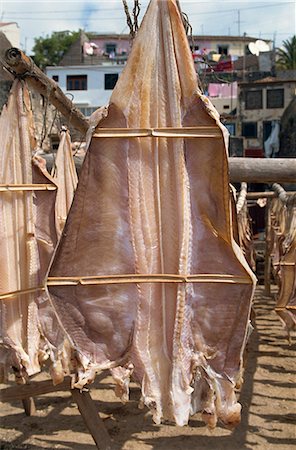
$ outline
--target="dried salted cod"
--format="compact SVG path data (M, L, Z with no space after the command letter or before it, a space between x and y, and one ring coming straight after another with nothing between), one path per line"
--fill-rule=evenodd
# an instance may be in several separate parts
M55 224L57 236L60 237L65 224L66 218L72 202L78 179L72 152L70 134L66 127L62 128L60 143L57 152L54 165L52 169L52 176L54 181L57 186L57 192L55 204L55 210L51 212L51 220L55 220ZM43 295L38 297L39 315L46 346L49 350L51 359L50 371L54 384L62 382L65 374L69 374L71 367L71 358L72 350L69 342L66 338L57 320L55 313L49 300L48 296L45 292ZM33 161L38 161L36 156ZM49 261L48 261L46 268L47 271ZM41 213L38 217L42 218ZM53 255L51 251L50 257Z
M239 248L232 238L226 145L227 132L220 123L217 112L199 90L191 53L178 8L175 0L152 0L134 43L127 65L112 95L107 116L99 124L86 156L71 210L47 280L49 293L62 323L76 349L80 367L78 387L90 381L98 369L111 368L118 385L117 392L126 400L130 373L142 388L143 402L152 410L154 420L158 423L163 419L173 420L180 425L187 424L190 414L201 411L206 422L215 427L217 417L230 426L240 422L240 408L233 391L240 372L240 361L247 334L251 300L255 280Z
M21 375L26 374L31 375L39 371L39 363L38 359L40 340L37 306L35 300L37 292L36 288L41 286L40 272L41 264L39 259L38 246L35 231L36 206L32 190L10 190L4 188L0 194L1 213L0 218L0 295L21 291L20 295L16 294L1 300L1 364L15 367ZM34 184L31 159L34 146L33 127L33 121L28 92L25 85L19 81L15 81L12 88L7 107L4 107L0 121L1 151L0 181L1 185L30 185ZM31 293L23 292L32 289Z
M290 339L290 332L296 330L296 205L296 197L290 197L286 206L280 199L275 199L273 202L278 204L278 217L275 219L283 221L283 223L278 223L277 230L278 230L278 237L277 244L279 248L277 254L281 256L278 262L280 282L280 287L276 302L276 311L286 328ZM282 226L282 234L279 233ZM273 212L275 212L275 208L273 208ZM282 220L284 216L286 220Z
M52 171L52 175L58 187L56 202L56 216L57 224L56 224L58 236L60 236L64 227L69 209L72 203L75 190L77 185L78 179L74 161L71 146L71 140L69 132L64 126L62 129L60 143L58 148L54 165Z
M62 342L61 329L58 325L56 316L48 301L48 297L40 288L44 283L44 279L57 239L55 225L55 208L56 186L46 170L45 162L42 158L35 156L32 163L32 156L35 145L33 120L28 90L25 83L14 81L7 107L4 107L0 120L1 151L0 182L2 186L0 193L0 291L1 325L0 364L4 377L11 366L15 369L17 377L23 379L39 371L41 359L48 357L49 339L56 344ZM54 379L61 378L60 369L55 368L62 363L56 360L52 368ZM55 348L55 358L58 353Z
M242 189L238 198L236 206L237 216L237 222L238 240L235 241L239 244L241 249L249 265L254 272L256 270L255 253L253 242L253 238L251 225L251 221L248 209L247 200L247 187L246 183L242 183Z

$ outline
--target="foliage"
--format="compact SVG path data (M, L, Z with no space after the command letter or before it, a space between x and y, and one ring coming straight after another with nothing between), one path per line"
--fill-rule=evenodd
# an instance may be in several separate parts
M296 35L295 35L289 40L285 40L283 43L283 48L277 50L277 64L278 68L282 69L291 70L296 70Z
M35 38L35 44L33 48L34 53L33 58L34 62L42 69L49 65L57 65L71 45L73 43L79 38L80 31L63 31L59 32L53 32L50 36Z

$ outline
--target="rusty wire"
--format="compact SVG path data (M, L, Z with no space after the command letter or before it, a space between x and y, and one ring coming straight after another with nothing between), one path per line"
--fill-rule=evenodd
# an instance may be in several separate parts
M138 18L140 13L140 4L139 0L134 0L134 5L133 9L132 16L131 15L128 7L127 0L122 0L124 8L124 11L126 15L127 24L130 30L130 33L131 41L133 41L136 35L139 28Z
M140 13L140 5L139 0L134 0L133 16L134 20L134 30L135 34L136 34L139 28L138 18Z

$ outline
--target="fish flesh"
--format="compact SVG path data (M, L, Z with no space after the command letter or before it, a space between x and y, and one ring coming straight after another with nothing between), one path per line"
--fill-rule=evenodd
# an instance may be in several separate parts
M275 310L287 330L290 341L290 332L296 330L296 205L295 196L291 196L285 203L278 198L272 200L271 209L271 240L273 247L271 254L272 262L276 271L279 290L276 300L276 306Z
M0 366L1 378L5 379L11 367L13 368L18 382L25 382L28 377L40 371L41 366L50 355L52 362L50 370L53 378L56 382L62 379L66 369L66 362L69 358L68 346L65 346L65 336L54 311L44 290L44 279L57 241L56 218L56 197L57 187L54 180L47 171L45 160L34 153L36 144L34 134L34 125L29 92L26 83L16 80L13 84L7 105L3 109L0 120L1 151L0 184L0 308Z
M41 336L38 315L38 309L35 300L40 290L56 240L54 231L54 241L48 239L48 223L46 219L40 224L37 238L35 223L37 203L48 212L54 207L55 197L55 190L47 192L43 190L38 196L38 201L30 186L39 183L52 186L56 189L55 185L39 170L38 165L32 165L32 151L35 147L33 119L28 89L25 84L20 81L14 81L7 106L3 109L0 120L1 154L0 182L2 186L0 194L0 235L0 287L1 327L0 362L3 374L12 365L21 380L27 375L32 375L40 370L40 354ZM44 197L46 192L46 204Z
M252 270L256 271L255 252L253 241L253 237L251 225L251 220L248 209L247 200L247 184L242 182L242 188L236 204L237 220L238 230L237 228L238 236L238 240L235 241L239 244L248 263Z
M70 132L64 125L61 130L59 146L55 158L51 173L52 180L57 187L56 197L53 210L44 210L38 209L36 224L38 232L38 225L43 223L45 216L50 223L52 228L55 223L55 231L58 240L61 236L65 223L68 212L71 206L78 179L72 151ZM43 293L36 298L43 339L45 343L45 351L49 353L51 362L49 366L50 374L54 384L58 384L62 382L65 376L71 372L72 348L59 323L54 310L46 293ZM53 252L53 247L49 253L44 269L44 275L47 271ZM39 163L39 167L48 175L45 165L45 160L43 164ZM32 162L43 161L36 153Z
M232 235L227 154L227 131L220 123L218 114L198 86L194 64L176 0L152 0L134 42L128 62L114 89L107 112L99 122L84 161L73 203L46 282L50 298L65 331L76 351L78 374L76 386L80 388L94 379L97 370L110 369L117 384L116 393L125 401L128 397L128 386L130 375L142 387L142 404L149 407L157 424L166 419L185 426L192 414L199 411L209 426L214 427L218 419L229 426L235 426L240 421L240 406L237 402L234 390L240 376L242 351L245 345L255 278Z
M60 141L51 174L58 188L57 193L55 206L56 216L56 227L59 238L66 222L67 215L72 203L78 179L71 147L71 141L70 134L66 127L62 127Z

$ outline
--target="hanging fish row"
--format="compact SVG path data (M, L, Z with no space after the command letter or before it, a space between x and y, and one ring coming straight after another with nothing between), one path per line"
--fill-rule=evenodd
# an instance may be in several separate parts
M76 367L76 388L92 382L98 370L110 369L116 383L116 394L127 401L130 376L141 386L142 404L149 407L157 424L166 419L184 426L191 415L199 411L209 427L214 427L218 419L228 426L239 424L241 407L236 399L235 387L240 381L242 356L247 338L252 297L256 280L233 236L233 213L229 189L227 143L228 135L215 109L199 89L191 53L176 0L152 0L136 38L127 64L113 92L108 108L95 113L96 127L83 166L72 206L49 269L45 292L22 295L12 300L2 300L4 331L3 349L9 348L13 359L30 374L38 370L38 339L51 347L54 364L67 366L68 347L75 349ZM10 209L4 215L8 224L5 236L6 255L1 262L1 285L0 294L41 285L57 239L57 230L66 216L67 210L51 215L49 210L55 207L55 192L36 191L34 195L25 192L18 198L16 193L5 193L12 197L4 206ZM25 145L21 137L18 149L9 150L11 138L7 138L7 161L5 173L11 173L11 178L3 175L1 183L56 183L45 171L39 158L31 168L29 156L26 173L31 173L31 177L24 177L24 167L10 164L11 154L19 161L18 151L30 153L29 134ZM13 118L4 112L2 133L12 126ZM23 325L18 328L12 314L22 309Z
M271 230L269 238L269 250L271 258L274 279L278 285L279 290L276 296L276 305L275 309L284 326L287 331L288 339L291 340L290 333L296 330L296 196L291 196L285 204L279 197L272 199L270 207L271 225Z
M44 291L44 279L58 238L61 234L77 183L77 177L71 149L70 133L66 130L61 133L61 138L52 174L47 173L45 161L35 153L34 125L29 94L26 84L16 80L13 84L7 105L3 109L0 119L1 153L0 180L0 219L1 223L0 236L0 306L1 310L0 349L0 371L2 378L6 378L9 368L13 367L18 380L23 381L28 377L38 372L45 359L51 358L51 372L54 382L62 381L65 373L69 373L70 355L70 346L57 320L56 316Z

